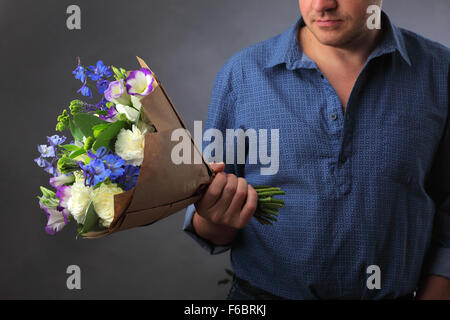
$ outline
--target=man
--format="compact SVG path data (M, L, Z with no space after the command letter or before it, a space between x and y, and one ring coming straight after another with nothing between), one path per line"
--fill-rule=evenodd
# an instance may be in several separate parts
M236 277L229 298L348 299L412 298L415 291L419 299L448 299L450 295L450 179L449 80L450 49L393 25L385 13L381 13L381 29L368 28L368 6L382 6L382 0L298 0L302 17L284 33L239 52L228 61L217 76L205 127L224 131L229 128L279 129L281 160L278 174L261 176L258 165L211 164L218 174L201 199L187 210L184 229L214 255L231 248L231 260ZM257 205L257 195L251 185L268 185L281 187L287 194L281 197L286 203L273 226L261 226L252 216Z

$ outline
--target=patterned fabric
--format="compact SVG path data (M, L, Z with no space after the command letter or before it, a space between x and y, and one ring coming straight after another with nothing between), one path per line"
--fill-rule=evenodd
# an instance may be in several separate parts
M254 219L241 231L233 243L226 247L217 247L196 235L191 223L194 206L188 208L183 229L213 255L231 249L231 261L236 276L256 287L278 296L293 299L366 299L395 298L414 292L421 276L432 273L450 277L450 178L449 81L450 49L394 25L383 11L382 20L383 36L369 58L354 87L344 113L336 92L314 62L302 52L297 39L298 28L305 26L301 17L284 33L236 53L223 67L216 78L205 128L217 128L225 133L225 129L279 129L279 172L274 175L261 175L262 164L233 164L226 165L226 171L246 178L250 184L280 186L287 194L279 197L287 203L280 211L279 220L272 226L262 226ZM381 273L381 289L368 289L367 282L372 273L367 270L370 265L379 266Z

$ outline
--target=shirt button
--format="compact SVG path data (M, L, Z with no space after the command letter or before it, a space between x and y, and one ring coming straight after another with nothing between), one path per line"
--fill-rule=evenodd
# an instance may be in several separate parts
M331 113L331 118L332 120L336 120L337 118L337 114L333 113L332 115Z
M322 74L319 76L323 79L324 79L324 75Z

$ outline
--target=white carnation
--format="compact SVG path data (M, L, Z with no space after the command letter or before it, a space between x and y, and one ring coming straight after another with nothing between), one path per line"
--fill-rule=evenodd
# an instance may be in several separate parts
M123 192L123 190L115 184L108 184L102 183L98 188L94 190L93 197L93 202L94 208L96 212L100 219L102 225L107 228L109 227L114 218L114 195L119 194Z
M139 166L142 164L144 156L145 136L145 129L142 133L134 124L131 130L122 129L119 133L115 145L115 151L122 159L126 160L126 163L135 166Z
M83 224L85 220L87 211L91 202L92 198L92 188L85 186L84 181L84 177L82 173L76 171L75 176L75 183L71 187L71 194L70 198L67 203L67 208L70 212L74 218L79 224Z
M115 106L118 113L120 113L125 114L125 115L130 121L135 122L138 118L140 114L141 113L137 110L131 107L126 105L116 104L116 106Z

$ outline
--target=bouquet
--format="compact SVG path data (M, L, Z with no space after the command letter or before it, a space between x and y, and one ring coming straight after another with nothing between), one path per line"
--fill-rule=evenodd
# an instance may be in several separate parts
M45 229L48 234L55 234L71 221L78 223L78 235L87 238L96 238L135 227L149 225L178 211L197 201L211 182L215 174L204 159L190 137L191 154L198 153L202 160L202 164L175 164L171 159L171 152L176 142L171 140L172 130L181 129L188 130L160 82L143 60L138 57L140 69L130 71L112 66L106 66L99 60L96 65L85 67L78 58L78 67L73 71L74 77L82 82L82 86L77 92L90 99L96 91L100 96L99 103L93 104L77 99L71 101L69 107L57 117L56 132L70 132L71 138L61 135L47 137L48 144L37 146L40 156L34 161L51 176L50 183L54 191L41 186L42 196L38 197L40 206L45 211L48 221ZM255 186L259 196L258 208L254 216L261 224L272 224L278 214L278 210L285 202L272 196L285 193L279 189L266 186Z

